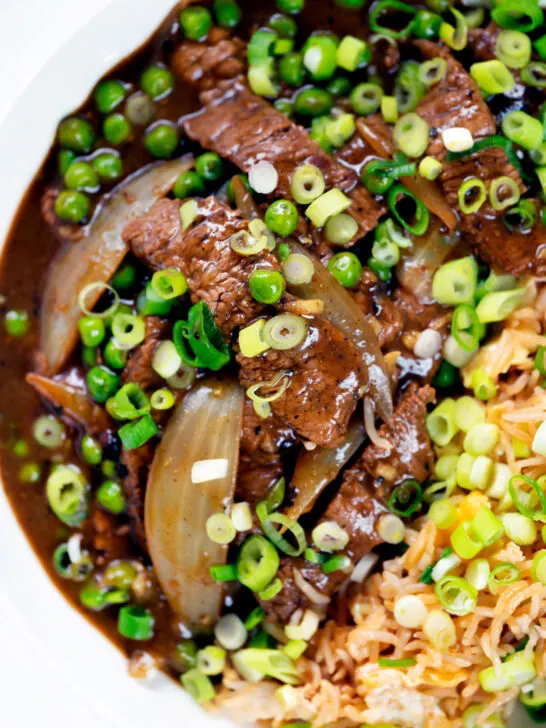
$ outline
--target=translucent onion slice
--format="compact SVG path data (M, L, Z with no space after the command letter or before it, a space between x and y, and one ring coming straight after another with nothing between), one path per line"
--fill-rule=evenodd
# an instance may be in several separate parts
M110 420L104 408L92 401L84 387L79 387L71 382L61 379L52 379L33 373L28 373L25 380L43 397L57 407L62 409L63 413L82 425L89 434L104 432L110 427Z
M41 313L41 345L49 373L53 374L59 371L71 353L77 341L78 335L77 323L81 315L78 298L82 289L92 283L110 280L127 252L127 246L120 236L128 220L145 212L171 189L180 173L190 168L193 162L192 156L188 155L179 159L152 166L137 176L131 177L121 183L106 201L88 227L86 236L80 243L72 243L63 249L49 268L45 285ZM86 306L91 309L96 303L102 290L98 287L86 296Z
M295 499L287 514L290 518L297 520L304 514L310 511L317 499L324 490L335 478L364 441L366 434L364 426L360 421L355 421L349 427L345 436L343 443L336 448L324 448L318 447L311 451L304 449L300 452L291 483L291 490L296 493Z
M221 584L216 584L210 575L210 567L226 563L227 547L211 542L206 533L206 522L211 515L230 510L237 474L244 391L235 381L206 379L190 391L178 406L171 418L155 455L148 481L145 504L145 526L150 555L160 583L173 610L190 628L200 631L211 631L219 616L223 593ZM201 483L192 482L193 463L211 460L226 460L225 476Z
M290 245L292 252L307 256L312 260L315 272L311 283L299 285L288 285L288 289L298 297L304 299L321 299L324 303L324 315L358 347L361 352L368 375L368 388L379 415L387 422L392 415L393 409L392 395L388 371L375 333L364 314L345 288L341 286L325 267L304 247L293 241Z

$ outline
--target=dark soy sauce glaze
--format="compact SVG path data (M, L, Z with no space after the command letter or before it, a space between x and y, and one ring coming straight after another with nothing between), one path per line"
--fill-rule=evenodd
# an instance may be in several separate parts
M118 633L115 616L109 610L93 613L82 609L78 596L82 584L61 579L53 569L52 555L56 547L70 536L70 529L62 524L49 508L44 493L44 477L53 455L69 458L76 462L77 446L82 434L75 427L70 427L64 450L47 451L32 440L32 422L44 412L44 405L34 391L25 381L25 374L34 369L39 352L39 321L40 297L45 271L62 244L61 240L42 217L41 202L45 188L59 185L57 158L58 148L53 147L47 156L21 203L9 233L0 268L0 291L5 298L2 313L10 309L24 309L30 314L31 331L21 339L11 339L4 329L0 338L0 453L3 484L14 511L36 554L52 580L73 605L109 638L129 654L138 648L138 643L124 640ZM118 78L138 90L140 74L151 62L161 62L169 66L169 58L181 39L177 10L173 12L147 43L109 72L105 77ZM350 12L335 6L333 0L308 0L305 10L297 18L300 39L319 29L331 29L341 36L349 33L357 35L365 32L365 12ZM163 599L155 599L152 606L156 622L154 639L143 644L146 651L158 656L172 654L181 635L176 619ZM175 121L199 108L196 94L177 79L173 93L158 105L156 118ZM264 23L277 9L274 1L238 0L244 15L235 34L247 40L252 28ZM137 127L133 140L121 149L125 176L152 162L143 144L144 127ZM42 480L36 484L23 484L17 476L22 464L32 461L42 466ZM78 112L93 122L96 130L100 128L98 114L90 96ZM8 445L18 438L24 438L31 448L27 458L18 458ZM142 554L136 547L125 558L142 558ZM188 142L181 142L181 153L192 148ZM176 661L162 666L177 668ZM99 141L97 148L110 146Z

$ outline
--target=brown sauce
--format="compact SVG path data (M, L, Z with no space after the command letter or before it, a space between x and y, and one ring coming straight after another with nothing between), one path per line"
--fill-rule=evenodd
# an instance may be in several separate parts
M58 149L54 147L48 154L19 207L8 236L0 268L0 291L5 299L2 310L22 309L28 312L31 320L30 332L21 339L10 338L5 330L0 337L0 458L3 484L15 514L37 556L55 584L76 608L117 645L129 652L134 649L136 643L128 644L118 634L115 618L107 610L93 614L81 607L78 596L82 584L61 579L53 568L52 555L56 547L70 536L70 532L49 509L44 493L44 476L51 461L51 452L35 443L31 434L33 421L44 412L44 406L37 394L25 381L25 374L34 369L39 348L39 321L40 297L45 271L62 244L61 239L44 220L41 207L42 196L47 187L60 185L56 157ZM169 59L180 38L177 14L172 13L147 43L106 75L132 84L136 91L142 70L154 61L169 64ZM307 2L306 10L297 18L301 38L318 29L332 29L340 35L358 33L357 14L342 12L332 1L320 2ZM145 644L145 650L160 655L169 652L180 636L175 619L163 599L153 604L156 627L154 640ZM174 122L199 108L195 92L177 81L173 93L159 104L156 118ZM277 9L273 1L260 3L242 0L243 20L236 33L247 39L250 28L267 20ZM121 150L125 176L149 163L150 158L143 145L143 128L138 128L134 139ZM42 480L36 484L23 484L17 475L25 462L39 463L42 469ZM70 427L64 454L76 461L74 448L82 434L77 427ZM91 98L78 111L98 128L98 117ZM30 447L29 455L22 459L13 453L12 444L22 437ZM122 556L147 561L136 547Z

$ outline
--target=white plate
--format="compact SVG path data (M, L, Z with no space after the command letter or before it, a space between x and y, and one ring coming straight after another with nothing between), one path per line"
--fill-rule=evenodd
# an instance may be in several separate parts
M7 716L4 675L8 683L13 671L21 685L21 695L30 702L44 697L40 714L42 728L66 728L70 725L145 728L155 725L168 728L190 725L201 728L218 725L195 705L181 689L161 674L149 683L138 682L127 675L125 658L96 630L71 607L51 583L33 553L13 515L2 488L0 490L0 723L18 728L27 725L21 718L25 710ZM0 157L4 169L0 198L0 239L2 245L22 196L39 167L53 139L58 120L83 102L98 78L147 39L176 3L171 0L114 0L66 43L44 66L24 91L0 127ZM16 656L13 664L5 660L6 653Z
M12 513L4 493L0 487L0 685L15 684L12 670L23 687L20 691L29 701L41 700L40 717L42 728L65 728L76 724L81 728L101 726L144 728L156 725L166 728L218 726L220 722L207 716L175 685L160 675L150 682L143 684L128 677L125 658L98 632L72 609L51 583L30 548ZM26 88L0 127L0 156L4 174L0 197L0 239L2 245L19 202L51 144L58 121L83 101L98 78L142 43L173 7L173 0L114 0L58 51ZM1 688L0 718L10 718L14 727L24 726L20 714L8 716L5 705L12 705ZM523 728L528 723L520 718L513 721L514 728ZM14 655L15 662L7 664L5 653ZM27 675L35 681L27 683Z

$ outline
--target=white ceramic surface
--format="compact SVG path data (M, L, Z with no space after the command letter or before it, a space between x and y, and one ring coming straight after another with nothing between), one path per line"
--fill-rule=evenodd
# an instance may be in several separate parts
M103 726L147 728L153 725L172 728L189 725L199 728L219 725L204 714L175 684L160 675L146 684L127 677L125 658L69 605L50 582L30 548L12 513L4 493L0 487L0 702L0 724L17 728L29 725L30 716L39 716L41 728L57 728ZM2 244L20 200L50 146L58 120L82 102L98 78L146 39L176 3L172 0L113 0L50 58L21 94L0 126L0 160L9 174L0 183L0 240ZM47 33L48 22L63 22L59 3L51 2L52 14L42 23L42 32ZM49 3L29 1L35 12L49 13ZM22 33L22 28L2 24L0 35ZM7 15L6 0L0 0L0 21ZM8 63L25 63L25 59L14 54ZM34 712L25 710L27 703L36 703ZM10 683L17 696L7 694ZM70 12L70 3L64 2L64 12ZM7 74L10 68L4 64L2 70Z
M79 728L114 727L149 728L155 724L164 728L209 728L223 724L207 716L190 701L179 688L161 676L144 684L127 677L125 658L66 603L48 579L22 533L0 487L0 725L24 728L39 719L40 728ZM24 90L0 125L0 157L4 174L0 186L0 247L3 242L19 202L48 149L59 119L82 102L98 77L145 40L172 7L175 0L99 0L91 4L83 0L0 0L0 46L4 48L11 39L14 51L0 56L0 68L8 78L0 102L0 120L23 83L38 69L40 60L50 58ZM56 52L47 31L55 28L54 37L64 37L57 29L67 12L76 12L83 20L92 19ZM32 16L30 37L16 38L28 11ZM36 26L36 13L45 12L42 35ZM9 4L23 4L24 13L10 13ZM528 723L519 716L513 723L513 728L523 728ZM21 21L10 26L9 17ZM93 18L98 5L104 8Z

